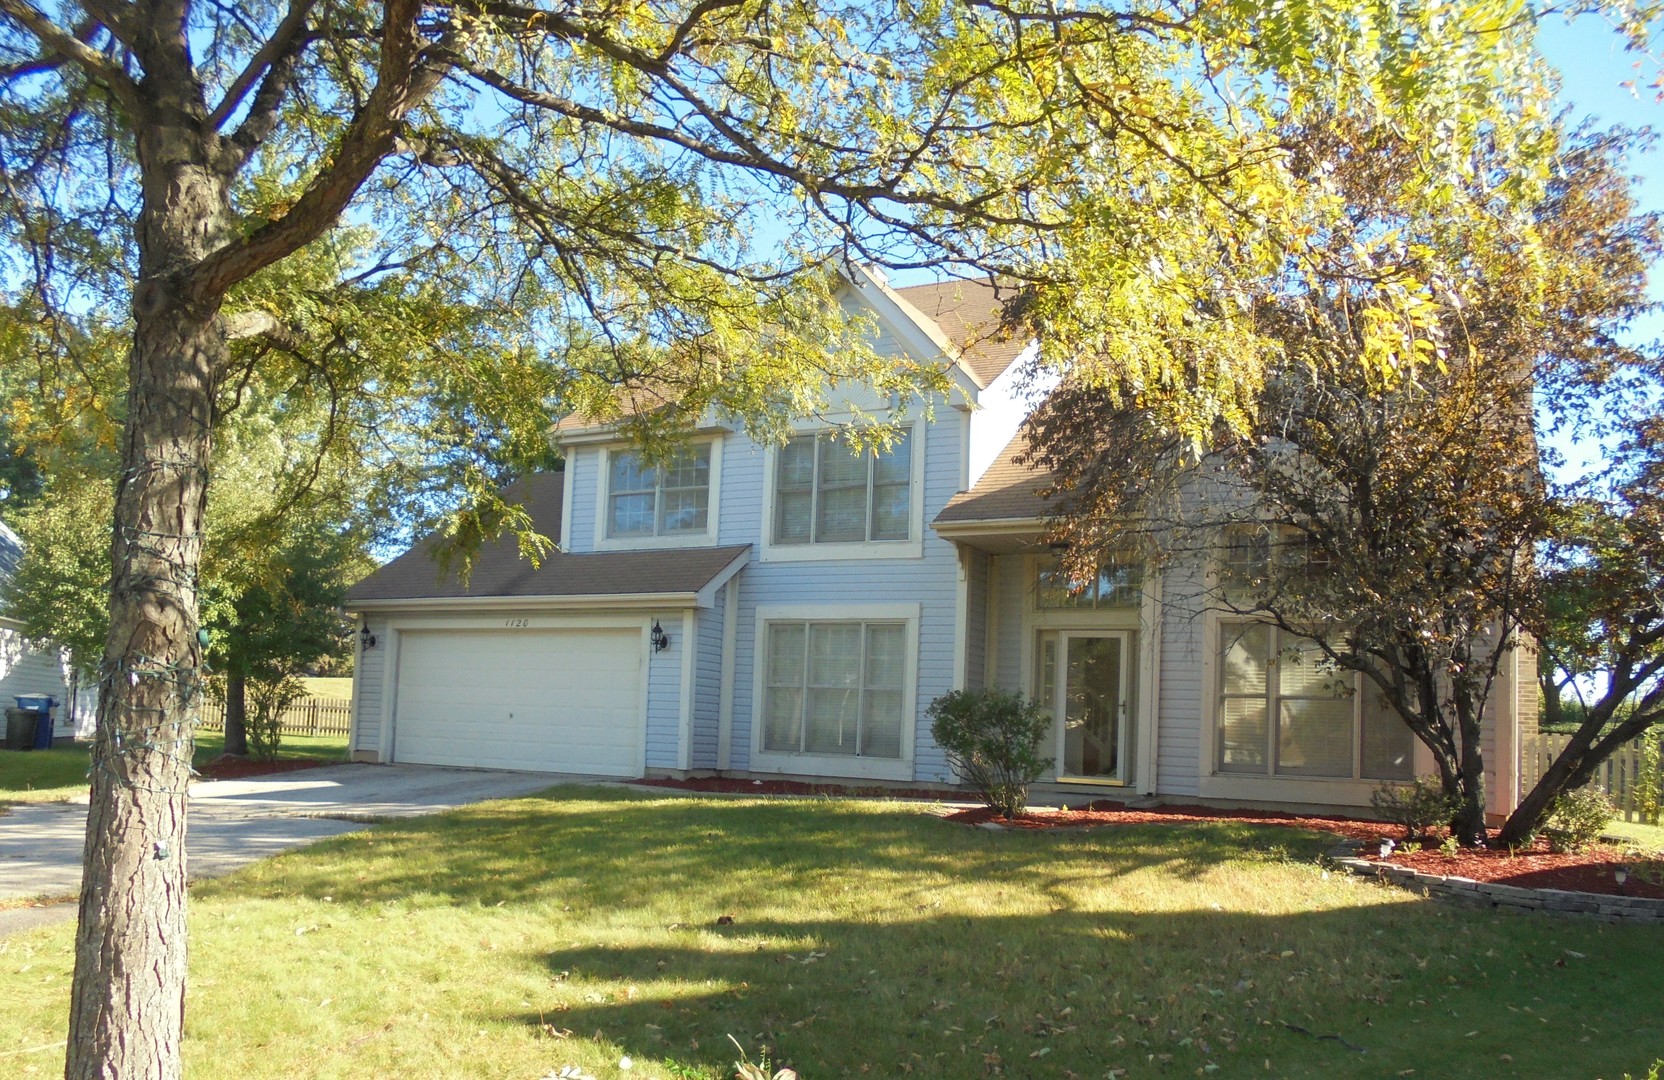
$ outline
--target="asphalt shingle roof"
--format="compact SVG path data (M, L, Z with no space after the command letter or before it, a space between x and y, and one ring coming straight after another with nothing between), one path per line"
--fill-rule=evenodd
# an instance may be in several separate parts
M894 289L895 293L925 316L935 321L948 338L961 350L961 359L982 386L986 386L1006 370L1029 345L1031 337L1027 332L1007 326L1005 320L1006 309L1016 298L1016 290L1010 286L997 290L990 279L956 280Z
M749 545L687 549L584 553L555 552L545 556L537 568L520 555L514 536L506 535L480 548L469 583L465 588L453 570L442 575L438 561L432 555L432 538L422 541L349 589L344 604L349 610L357 603L408 599L558 597L693 593L702 588L749 549ZM504 489L505 499L524 504L538 534L556 539L561 531L563 475L559 470L534 476Z
M1045 517L1048 511L1047 501L1037 492L1051 482L1050 473L1030 465L1018 464L1015 459L1029 450L1027 437L1020 431L1001 452L997 459L969 490L955 495L934 521L941 524L989 521L1031 520Z

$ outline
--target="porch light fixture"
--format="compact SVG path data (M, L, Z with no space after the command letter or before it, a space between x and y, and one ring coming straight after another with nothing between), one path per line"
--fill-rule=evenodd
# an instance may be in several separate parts
M669 637L656 618L650 632L650 642L655 653L661 652L667 649L670 644Z
M361 628L359 636L361 645L364 650L368 650L375 647L377 640L376 636L372 633L366 619Z

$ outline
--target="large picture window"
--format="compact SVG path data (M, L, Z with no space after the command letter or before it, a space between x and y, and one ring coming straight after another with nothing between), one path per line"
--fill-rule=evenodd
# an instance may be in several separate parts
M1400 717L1363 686L1361 675L1339 670L1325 658L1316 643L1258 622L1225 622L1221 626L1216 770L1220 773L1378 780L1412 779L1413 735Z
M766 683L764 688L761 750L770 753L835 755L894 760L901 759L904 709L906 623L887 621L774 621L766 626Z
M639 455L630 451L614 451L609 454L606 536L613 539L681 535L706 532L708 526L711 476L711 445L707 443L683 449L659 468L643 462Z
M912 451L910 432L903 431L889 446L869 452L855 452L839 441L823 436L800 436L787 442L776 455L774 544L786 545L910 540Z

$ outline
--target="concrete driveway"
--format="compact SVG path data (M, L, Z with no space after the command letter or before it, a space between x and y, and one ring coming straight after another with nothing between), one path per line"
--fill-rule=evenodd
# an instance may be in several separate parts
M476 802L526 795L565 782L602 782L590 778L542 773L482 771L410 765L339 765L229 781L198 782L191 787L187 850L190 878L221 876L250 862L338 834L361 829L378 819L421 816ZM83 804L19 805L0 818L0 901L74 897L79 891L87 807ZM0 935L74 915L73 903L0 910Z

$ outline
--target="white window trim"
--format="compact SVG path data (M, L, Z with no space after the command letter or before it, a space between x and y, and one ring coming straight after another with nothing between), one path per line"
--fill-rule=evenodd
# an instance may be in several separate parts
M1199 795L1208 798L1311 802L1335 805L1370 805L1370 796L1384 784L1405 782L1373 779L1228 772L1218 772L1219 741L1221 736L1218 720L1223 674L1219 656L1224 625L1255 620L1212 608L1205 616L1202 635L1203 675L1199 739ZM1421 777L1435 769L1430 750L1412 735L1412 775ZM1363 699L1361 691L1354 694L1354 725L1358 724ZM1354 745L1354 759L1360 750ZM1355 735L1362 729L1355 726Z
M918 707L917 692L920 604L837 604L799 604L758 605L755 615L751 725L751 771L860 779L913 780ZM766 752L762 747L764 702L766 693L768 623L780 621L834 622L839 621L902 622L904 644L900 759L873 759L827 754Z
M930 426L915 422L900 425L909 431L911 455L909 478L909 537L905 540L788 544L779 544L773 541L779 445L771 443L766 446L764 457L763 498L759 562L823 561L828 560L921 558L923 554L924 513L923 502L924 446ZM835 429L824 426L797 426L792 436L825 434Z
M693 439L688 446L708 445L710 449L709 485L706 529L699 531L678 532L671 534L622 537L608 537L607 527L610 516L610 498L611 458L614 453L635 451L629 444L616 444L602 447L598 456L597 496L594 519L594 550L603 551L699 547L716 545L718 536L722 458L724 441L720 438Z

